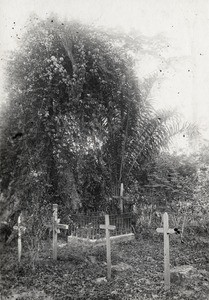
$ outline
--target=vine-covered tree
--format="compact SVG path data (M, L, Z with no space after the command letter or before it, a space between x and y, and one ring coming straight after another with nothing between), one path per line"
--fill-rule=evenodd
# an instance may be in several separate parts
M45 21L39 20L35 17L27 26L27 31L20 42L18 50L11 53L7 68L7 87L9 104L5 113L5 119L2 131L1 154L2 158L1 169L2 193L14 204L14 197L23 208L35 199L48 203L53 202L67 205L71 208L76 209L82 204L99 210L106 196L111 195L113 188L118 186L122 181L129 183L146 161L159 151L161 147L167 143L171 135L179 131L179 127L170 127L168 121L173 115L166 112L156 114L147 100L143 97L135 72L133 54L140 51L140 39L134 39L125 35L109 33L93 28L70 22L62 23L53 17Z

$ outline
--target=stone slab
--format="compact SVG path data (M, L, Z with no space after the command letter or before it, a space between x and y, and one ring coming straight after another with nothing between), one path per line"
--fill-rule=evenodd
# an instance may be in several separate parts
M74 236L68 236L68 243L73 244L82 244L88 246L102 246L106 245L106 238L98 239L92 239L82 238ZM111 244L117 243L130 241L135 239L135 235L133 233L129 233L129 234L120 235L116 236L111 236L110 238Z

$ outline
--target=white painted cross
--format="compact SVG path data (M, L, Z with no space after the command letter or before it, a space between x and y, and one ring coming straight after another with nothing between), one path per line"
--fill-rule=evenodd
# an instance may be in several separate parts
M165 290L168 291L170 290L170 264L169 245L169 234L172 234L177 232L173 229L169 229L169 223L168 214L165 212L163 215L163 228L158 228L155 230L159 233L163 233L164 235L164 278Z
M129 199L129 197L125 197L123 196L124 186L122 182L121 184L120 191L120 195L118 196L113 196L113 198L118 199L119 199L120 203L120 208L122 214L124 209L123 200L125 199Z
M105 215L105 225L100 225L100 226L101 229L105 229L106 231L106 243L107 259L107 278L110 279L111 279L111 256L110 239L110 234L109 230L115 230L116 228L116 226L112 225L109 224L109 215Z
M22 238L21 240L22 233L24 233L26 229L27 228L22 225L21 224L21 213L20 216L18 218L18 225L13 227L13 229L18 230L18 262L20 263L22 252Z
M61 232L60 231L59 229L68 229L68 225L60 224L60 219L58 219L58 206L57 204L53 204L53 218L52 222L53 236L53 259L56 260L57 260L57 234Z

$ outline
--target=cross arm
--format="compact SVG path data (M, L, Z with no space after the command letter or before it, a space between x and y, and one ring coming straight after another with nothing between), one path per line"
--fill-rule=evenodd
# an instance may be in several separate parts
M57 224L57 228L62 229L68 229L70 227L68 225L62 224Z
M167 233L169 234L173 234L176 233L174 229L169 229Z
M167 234L172 234L177 233L176 230L172 229L168 229ZM162 228L158 228L155 230L159 233L164 233L164 229Z
M100 229L104 229L115 230L116 228L116 226L112 225L107 225L109 226L104 225L100 225Z
M52 225L50 224L45 224L44 226L47 228L52 228Z
M18 226L13 226L14 231L15 230L19 230L24 233L26 229L26 227L22 225Z
M111 198L119 199L123 199L128 200L130 198L127 196L114 196Z

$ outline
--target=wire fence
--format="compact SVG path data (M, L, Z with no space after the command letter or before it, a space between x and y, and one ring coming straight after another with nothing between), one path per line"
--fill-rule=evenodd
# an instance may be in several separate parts
M100 228L100 225L105 224L105 215L101 215L97 214L93 215L75 214L77 215L70 215L69 218L69 235L74 236L81 238L94 239L92 240L104 238L105 236L105 230ZM125 213L127 214L115 215L109 215L110 223L110 225L115 225L116 229L115 230L111 230L110 235L113 236L121 235L125 234L132 233L133 219L133 215L129 213Z

